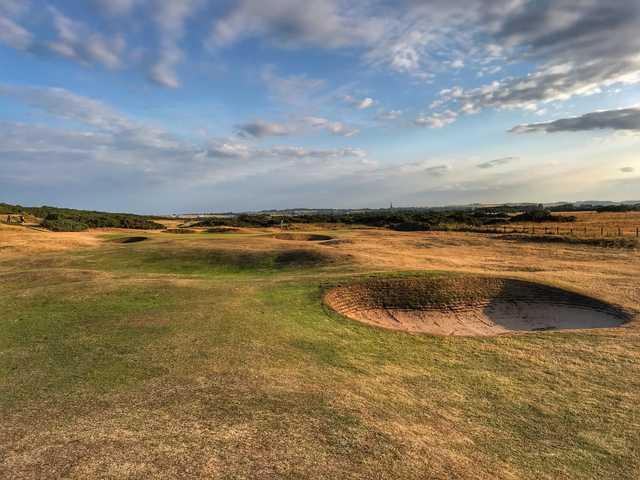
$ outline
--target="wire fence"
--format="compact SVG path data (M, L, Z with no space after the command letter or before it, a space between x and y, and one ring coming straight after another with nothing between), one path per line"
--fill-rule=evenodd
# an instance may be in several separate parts
M497 226L471 227L467 226L463 227L455 227L449 230L472 232L495 234L510 234L543 235L570 236L579 237L631 237L640 238L640 227L608 227L604 226L594 227L586 227L576 226L572 227L550 226Z

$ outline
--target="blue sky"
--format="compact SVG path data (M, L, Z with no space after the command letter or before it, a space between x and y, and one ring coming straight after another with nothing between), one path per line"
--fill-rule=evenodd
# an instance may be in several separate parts
M0 202L160 213L302 207L366 207L449 204L600 199L625 200L640 198L640 3L636 1L414 0L90 0L84 1L0 0Z

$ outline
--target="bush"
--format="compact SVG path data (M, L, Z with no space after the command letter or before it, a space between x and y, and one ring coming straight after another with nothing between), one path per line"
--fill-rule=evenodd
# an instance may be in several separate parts
M431 230L431 226L420 223L406 222L394 224L390 226L391 229L397 231L409 232L414 231L427 231Z
M57 232L73 232L82 231L88 229L89 227L87 224L68 219L62 218L46 218L41 224L41 226L49 230Z
M576 216L560 216L554 215L548 210L535 210L527 212L515 216L510 219L511 222L540 222L538 223L547 222L572 222L576 220Z
M164 226L140 216L125 214L116 214L65 209L50 209L50 207L40 207L38 212L44 219L41 224L41 226L53 231L80 231L89 228L115 228L138 229L163 229Z

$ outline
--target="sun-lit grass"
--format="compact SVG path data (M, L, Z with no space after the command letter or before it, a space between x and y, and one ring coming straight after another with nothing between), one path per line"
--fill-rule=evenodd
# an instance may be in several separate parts
M332 313L322 303L322 293L329 286L348 281L355 267L332 251L294 246L238 250L194 240L154 238L147 242L43 255L47 270L36 268L37 263L3 263L0 273L0 409L4 420L0 430L0 477L134 477L165 478L204 476L215 478L637 478L640 466L640 336L634 331L547 333L485 338L447 338L388 331L353 322Z

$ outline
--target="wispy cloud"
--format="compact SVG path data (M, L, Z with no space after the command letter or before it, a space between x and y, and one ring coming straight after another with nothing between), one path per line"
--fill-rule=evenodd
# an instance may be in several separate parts
M507 157L503 157L477 164L477 167L483 169L489 169L508 164L518 159L518 157L511 156Z
M628 131L636 131L640 132L640 108L635 107L631 108L591 112L577 117L564 118L546 122L518 125L514 127L509 131L513 133L526 133L545 132L549 133L560 132L573 132L606 129Z
M283 136L291 134L293 132L293 128L284 124L273 122L267 122L260 120L237 126L240 135L249 137L260 138L268 136Z
M237 126L238 134L243 137L260 138L275 136L283 136L292 135L298 133L305 133L308 129L325 131L338 136L351 137L359 133L358 129L349 126L339 121L334 121L321 117L308 116L301 119L295 120L291 120L285 123L273 122L269 122L262 120L258 120Z
M414 120L415 125L422 127L436 128L441 128L454 122L458 115L454 112L450 110L440 113L436 113L429 115L421 115Z
M159 41L159 51L157 61L151 68L149 72L150 79L159 85L170 88L176 88L180 86L180 81L175 69L185 56L179 44L184 34L186 21L203 5L203 0L183 0L179 1L169 0L155 0L153 17L157 26Z
M346 95L342 97L343 101L349 105L353 106L355 108L360 110L364 110L374 106L375 102L373 98L367 97L362 98L358 99L350 95Z
M212 46L227 46L245 38L261 37L275 45L291 48L298 48L311 45L323 48L336 48L366 43L375 39L380 28L377 22L361 14L361 9L367 2L347 8L338 0L309 0L302 2L295 0L242 0L237 2L227 15L214 21L210 42Z

